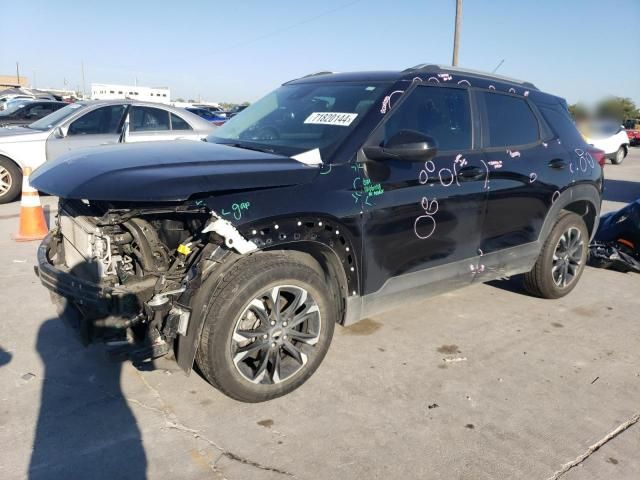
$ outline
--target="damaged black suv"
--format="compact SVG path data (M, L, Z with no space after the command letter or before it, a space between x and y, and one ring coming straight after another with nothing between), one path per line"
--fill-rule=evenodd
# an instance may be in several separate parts
M527 291L544 298L558 298L573 290L584 268L588 242L598 223L602 189L602 170L570 119L565 100L542 92L529 83L486 74L431 65L422 65L402 71L312 75L286 83L233 118L204 142L182 141L102 147L66 155L39 168L31 179L35 188L60 197L57 224L38 250L38 275L86 342L105 340L112 350L142 363L171 352L186 373L197 363L204 377L228 396L247 402L264 401L293 391L312 375L327 352L336 323L346 325L404 303L470 284L522 274Z

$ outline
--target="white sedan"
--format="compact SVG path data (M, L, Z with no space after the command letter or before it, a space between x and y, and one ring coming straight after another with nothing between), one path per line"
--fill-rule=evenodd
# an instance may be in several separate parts
M629 140L625 128L616 122L606 121L591 123L582 133L587 143L605 152L605 156L610 159L612 163L617 165L622 163L628 152L629 146Z
M160 104L126 100L114 101L90 101L73 103L25 127L10 127L0 128L0 204L9 202L17 198L21 191L22 171L26 166L34 170L48 160L52 160L71 150L109 144L181 139L202 140L217 127L186 110Z

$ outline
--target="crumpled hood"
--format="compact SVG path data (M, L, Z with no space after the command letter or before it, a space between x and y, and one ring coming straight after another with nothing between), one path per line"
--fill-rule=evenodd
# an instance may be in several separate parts
M48 162L36 170L30 178L32 186L41 191L64 198L116 201L138 201L142 202L163 201L184 201L194 194L221 191L294 185L310 182L319 172L318 167L306 165L288 157L205 142L183 140L130 144L122 144L93 148L64 155L53 161Z

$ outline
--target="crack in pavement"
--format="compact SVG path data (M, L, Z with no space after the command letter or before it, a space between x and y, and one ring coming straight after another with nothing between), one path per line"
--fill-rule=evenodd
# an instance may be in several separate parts
M628 420L620 425L615 429L600 440L588 448L586 452L582 454L572 461L563 465L561 469L557 471L550 477L546 480L556 480L568 472L568 471L584 462L588 458L595 452L604 445L638 422L640 419L640 413L637 413Z
M161 408L151 406L132 398L127 398L128 401L145 409L161 414L164 419L167 428L177 430L191 435L197 439L201 439L220 452L220 456L216 462L214 462L213 467L222 456L234 461L259 469L276 473L287 476L294 477L292 473L278 468L264 465L257 462L241 456L222 447L202 434L199 430L193 429L181 423L176 415L170 411L166 403L162 398L158 390L151 386L140 372L136 370L136 373L152 395L158 402L161 406Z

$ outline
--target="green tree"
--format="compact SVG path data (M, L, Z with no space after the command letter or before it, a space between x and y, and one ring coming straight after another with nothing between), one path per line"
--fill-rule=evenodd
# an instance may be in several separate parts
M617 120L620 123L627 119L638 118L640 114L634 102L630 98L614 97L610 97L600 102L596 108L596 112L598 116Z
M569 105L569 111L575 121L579 121L587 119L588 115L588 110L584 105L580 103Z

